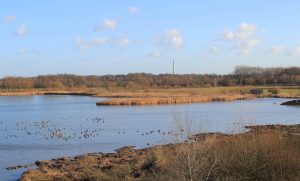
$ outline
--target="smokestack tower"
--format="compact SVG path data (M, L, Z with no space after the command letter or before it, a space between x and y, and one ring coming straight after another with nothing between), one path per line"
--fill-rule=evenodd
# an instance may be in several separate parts
M173 58L173 76L175 73L175 63Z

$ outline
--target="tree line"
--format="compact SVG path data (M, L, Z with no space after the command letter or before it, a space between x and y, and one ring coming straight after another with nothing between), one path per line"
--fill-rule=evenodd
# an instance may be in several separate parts
M35 77L22 77L8 76L0 79L0 89L60 89L67 88L71 89L94 88L177 88L204 87L227 86L237 86L260 85L300 85L300 67L276 68L267 68L244 66L237 66L231 74L222 75L212 74L164 74L134 73L130 73L126 75L109 75L97 76L93 75L89 76L84 76L68 74L46 75L42 75Z

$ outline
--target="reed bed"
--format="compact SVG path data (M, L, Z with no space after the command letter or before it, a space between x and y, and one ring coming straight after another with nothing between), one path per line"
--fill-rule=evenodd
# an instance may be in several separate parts
M194 96L180 97L170 97L150 98L115 98L103 101L100 101L95 104L98 105L108 106L111 105L111 106L116 105L146 105L167 104L174 104L195 103L205 102L220 101L225 101L242 100L249 99L254 97L250 95L235 95L229 96L225 95L221 95L219 96L200 96L192 97Z
M160 163L159 168L165 168L159 172L162 173L163 180L252 180L300 180L300 158L299 153L300 149L299 144L299 126L291 126L269 125L267 126L253 126L251 132L234 135L221 135L215 134L199 136L197 141L189 141L184 144L177 145L163 150L160 154L157 154L157 163Z

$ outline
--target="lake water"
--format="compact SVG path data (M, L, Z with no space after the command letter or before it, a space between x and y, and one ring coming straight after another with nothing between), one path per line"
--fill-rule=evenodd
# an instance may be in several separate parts
M243 126L257 124L300 124L300 107L282 106L280 104L288 99L278 99L272 98L247 100L228 102L217 102L190 104L172 105L140 106L96 106L95 103L103 98L79 96L29 96L27 97L0 97L0 180L17 180L25 169L14 170L9 171L5 168L9 166L23 164L30 164L37 160L42 160L65 156L72 156L92 152L110 152L125 145L133 145L139 148L168 142L172 140L168 133L178 125L174 120L178 120L185 130L191 128L192 132L208 132L215 131L231 133L239 131L243 131ZM154 131L150 135L149 131Z

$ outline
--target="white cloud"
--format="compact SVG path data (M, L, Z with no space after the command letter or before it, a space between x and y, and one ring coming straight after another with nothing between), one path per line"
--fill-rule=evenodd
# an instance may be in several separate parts
M12 22L16 20L16 16L14 15L6 15L8 16L3 16L3 18L2 19L7 22Z
M280 53L284 51L285 47L283 47L285 46L275 45L271 47L267 52L268 53Z
M182 36L181 32L175 29L169 29L171 30L166 30L163 36L158 39L158 43L164 45L165 45L173 49L178 50L183 46L184 40L183 36Z
M120 38L115 40L115 44L119 46L125 46L129 44L129 39L126 37L122 37L124 38Z
M293 56L300 55L300 46L298 46L296 47L290 51L288 52L287 53L288 56Z
M161 55L160 51L155 50L155 51L150 52L148 55L148 56L157 58L161 57Z
M215 53L220 51L220 48L219 47L215 45L216 46L212 46L210 50Z
M86 40L81 38L77 38L75 41L75 43L78 48L82 50L85 50L90 49L96 46L103 46L107 45L114 46L122 46L122 47L126 46L130 44L130 40L126 37L115 39L109 39L101 37L94 37L89 40Z
M86 50L91 48L92 46L90 42L88 42L81 38L77 38L75 42L78 48L82 50Z
M105 45L109 43L109 40L106 38L93 37L90 41L91 44L94 45Z
M249 34L257 32L256 31L256 26L253 24L251 24L244 22L240 24L239 28L241 31L242 32L249 33Z
M95 31L111 30L115 29L117 26L117 21L115 20L109 19L105 19L100 26L96 27L95 26Z
M235 39L235 33L231 31L227 31L223 33L223 38L226 40L230 40L228 41L233 40Z
M23 36L27 35L28 31L27 25L25 24L23 24L17 29L16 34L19 36Z
M237 47L242 55L246 55L250 54L251 50L257 46L261 41L258 39L249 39L247 40L246 40L238 42Z
M240 54L245 55L249 54L251 51L253 49L260 44L261 40L260 39L256 37L257 31L256 25L244 22L240 24L237 30L233 31L225 31L223 34L223 38L224 40L233 42L236 44L236 48L237 48Z
M128 11L129 13L134 14L138 12L138 8L134 6L133 6L129 8Z
M137 46L139 46L143 45L144 41L142 39L139 39L135 40L134 44Z
M117 22L114 20L106 19L105 21L104 19L103 26L104 28L109 29L115 29L117 25Z
M177 49L181 48L182 44L183 46L184 40L182 35L178 30L174 29L170 29L172 30L167 30L165 33L166 38L168 43L172 48Z
M241 23L238 29L239 30L233 31L225 31L223 35L223 37L225 40L232 41L240 41L249 39L252 35L256 33L256 26L252 24L247 23L243 22L245 23Z

